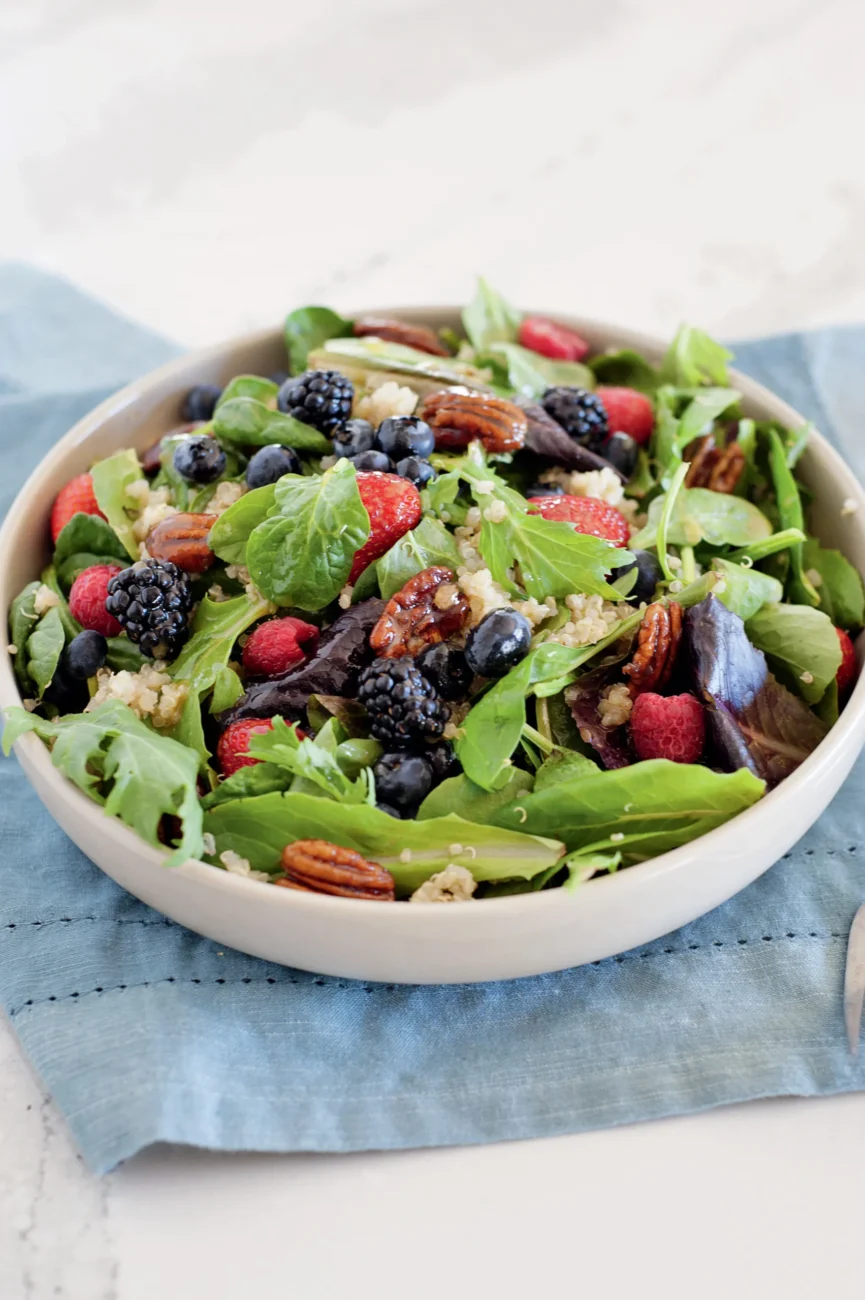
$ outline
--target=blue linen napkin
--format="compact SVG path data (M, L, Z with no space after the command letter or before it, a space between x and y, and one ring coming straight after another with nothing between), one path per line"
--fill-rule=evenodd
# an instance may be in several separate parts
M20 1041L66 1118L86 1161L100 1172L152 1142L169 1141L227 1150L334 1151L469 1143L555 1134L674 1114L770 1095L818 1095L865 1088L865 1058L854 1062L847 1052L841 1015L845 935L865 891L861 762L825 816L781 863L733 900L679 932L613 959L543 977L489 985L428 987L370 985L293 971L225 949L168 921L117 887L71 844L38 802L16 763L0 763L0 998ZM0 505L4 510L28 471L70 425L111 390L176 353L174 347L116 316L61 282L24 267L0 268ZM865 471L859 431L865 418L865 328L771 338L738 347L737 365L780 392L835 440L847 458Z

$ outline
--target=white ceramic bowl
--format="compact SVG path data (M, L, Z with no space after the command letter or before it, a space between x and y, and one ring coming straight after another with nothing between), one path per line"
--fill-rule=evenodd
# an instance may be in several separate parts
M276 962L338 976L389 982L434 983L497 980L556 970L613 955L656 938L712 909L754 880L788 850L825 809L849 771L865 740L865 673L836 726L800 769L751 809L693 843L612 876L592 880L573 893L559 890L459 905L382 905L289 891L237 877L197 861L166 870L163 855L99 809L53 768L48 752L34 734L20 738L15 751L42 802L76 844L106 873L143 901L186 926L221 943ZM0 707L20 702L7 648L7 611L14 594L38 573L48 557L47 518L52 498L65 482L120 446L145 448L178 422L182 394L196 382L223 383L240 372L268 373L285 365L280 332L269 330L171 363L109 398L64 436L24 485L0 533ZM823 543L840 549L865 572L865 494L848 467L822 437L815 433L801 461L801 474L815 493L814 526ZM660 341L603 324L574 318L569 321L595 348L635 347L657 362L665 349ZM780 399L742 375L733 376L748 414L796 426L803 419ZM438 327L458 323L457 308L388 310ZM860 506L856 513L842 515L842 504L850 498Z

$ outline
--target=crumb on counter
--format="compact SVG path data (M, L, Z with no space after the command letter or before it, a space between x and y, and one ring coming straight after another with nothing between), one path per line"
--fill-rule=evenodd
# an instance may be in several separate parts
M477 887L477 883L471 873L464 867L451 863L444 870L434 874L411 895L410 902L434 902L449 903L470 900Z
M858 503L854 498L848 497L843 501L840 512L843 518L854 514L858 511Z

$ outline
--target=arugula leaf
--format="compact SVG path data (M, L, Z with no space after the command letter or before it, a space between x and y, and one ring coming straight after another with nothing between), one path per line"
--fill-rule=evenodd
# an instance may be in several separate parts
M538 793L552 787L584 776L596 774L600 769L592 759L581 753L565 749L556 749L542 764L536 773L534 789Z
M367 767L361 767L355 780L347 777L333 753L316 741L308 738L300 739L297 735L297 723L287 724L282 717L274 717L272 731L251 737L249 752L253 757L285 768L323 790L328 797L341 803L352 805L375 805L375 786L371 770Z
M703 540L714 546L744 546L772 535L771 523L756 506L742 498L701 488L682 489L677 496L667 531L667 541L672 544L694 546ZM655 545L658 528L666 503L666 494L654 499L649 508L646 526L631 542L632 547L645 549Z
M637 351L630 349L622 349L601 354L587 361L587 365L592 371L598 383L605 386L620 386L632 388L651 396L655 394L662 382L659 372Z
M229 401L239 397L251 398L264 404L273 403L279 390L279 386L271 380L261 376L244 374L233 378L223 390L216 404L215 409L219 409Z
M291 312L286 318L284 332L291 373L297 375L305 370L309 353L323 345L328 339L351 336L353 332L353 322L342 317L327 307L307 306Z
M27 642L39 617L35 611L35 599L40 583L34 580L23 588L13 601L10 610L10 632L11 644L16 647L13 663L13 668L22 696L27 697L31 696L34 688L27 666Z
M728 554L727 559L732 562L737 563L748 561L754 563L785 550L791 546L805 539L805 534L800 530L791 528L774 533L762 540L756 541Z
M746 630L750 642L766 654L775 670L810 703L817 703L834 680L842 658L840 644L832 622L826 614L810 606L776 603L765 606L747 621Z
M454 570L463 562L453 536L437 519L425 516L417 527L400 538L378 562L375 569L381 595L388 601L411 577L434 565L441 565Z
M200 694L212 687L222 670L226 668L235 642L246 628L273 611L273 606L265 599L253 601L245 595L226 601L214 601L208 595L201 601L191 627L191 636L169 669L174 680L189 682L191 691Z
M664 381L683 388L695 387L705 383L726 386L728 382L727 363L733 359L733 354L701 330L682 324L662 361L661 374Z
M287 414L271 409L262 402L248 396L238 396L230 399L216 409L213 422L214 433L221 441L247 446L283 445L299 451L326 454L331 451L331 441L317 430Z
M26 644L27 661L26 666L27 673L36 685L38 698L41 699L52 681L65 645L66 638L58 607L49 608L35 626Z
M802 562L805 572L815 570L821 578L819 585L813 582L819 596L821 610L826 613L835 625L849 630L858 628L865 624L865 592L860 574L840 551L824 548L814 539L807 539L802 547Z
M542 397L547 388L559 385L579 387L589 389L594 388L594 376L589 367L577 362L550 359L514 343L508 342L494 342L489 344L486 350L497 361L503 357L510 387L525 397L536 399ZM484 355L479 360L486 360Z
M736 390L726 387L712 387L698 391L680 416L677 437L679 449L683 451L691 441L701 434L722 414L732 406L737 404L741 396Z
M769 445L769 464L775 490L780 524L782 529L794 528L804 531L804 515L799 490L788 463L785 445L776 429L770 427L768 431ZM790 546L790 562L791 568L787 594L789 599L795 603L817 606L821 603L819 595L804 572L802 542Z
M523 315L513 307L482 277L478 277L475 295L462 311L462 320L465 331L473 347L479 352L488 349L491 344L501 342L515 342Z
M201 773L212 782L217 778L209 767L210 751L204 734L200 693L190 687L184 702L179 719L172 727L163 729L162 733L185 747L197 756Z
M653 444L653 452L661 472L663 486L667 487L676 469L682 462L684 451L692 441L706 431L721 414L739 401L741 395L734 389L716 387L696 391L680 415L676 413L685 394L675 388L665 387L658 392L656 422Z
M130 557L137 560L139 555L139 549L132 532L132 524L141 511L138 499L128 496L128 489L133 483L142 481L144 477L135 450L126 449L95 463L91 470L94 491L99 508Z
M417 813L418 821L441 817L453 812L470 821L482 824L488 823L495 811L533 788L534 779L530 773L516 768L509 768L504 774L506 778L495 790L486 790L477 785L464 774L445 779L424 800Z
M557 840L476 824L453 814L423 821L397 820L369 805L341 804L323 797L289 792L235 800L212 807L205 816L205 829L215 836L219 850L231 849L247 859L255 869L276 873L285 844L299 838L323 838L357 851L386 868L394 877L397 894L405 897L436 872L453 862L467 867L477 881L534 876L560 860L563 845Z
M494 815L496 824L543 835L554 829L570 849L621 851L629 861L637 861L681 846L717 827L758 800L764 792L765 784L745 768L733 774L719 774L704 766L680 764L664 760L650 760L619 769L580 774L575 780L556 784L523 797ZM621 843L610 838L622 835Z
M59 568L63 562L75 557L79 553L87 553L92 557L100 557L92 561L97 563L116 562L126 563L129 557L126 548L109 524L98 516L77 512L62 529L55 544L53 563Z
M35 731L51 748L52 763L90 797L102 805L107 815L116 816L150 844L162 849L158 834L160 820L165 813L182 819L182 840L165 864L171 866L202 855L202 813L196 789L198 757L184 746L146 726L126 704L108 700L89 713L67 715L50 722L19 709L10 709L3 747L7 754L15 740L27 731Z
M767 603L781 601L783 594L782 584L774 577L753 568L731 562L726 559L717 558L712 561L713 568L725 581L714 588L715 593L725 606L746 621L754 615Z
M278 512L260 523L250 535L246 550L246 561L255 586L278 605L298 607L307 611L319 610L334 600L348 579L355 553L362 547L369 535L369 517L360 497L354 466L344 458L322 474L309 476L287 475L278 481L275 492Z
M219 516L208 536L208 545L213 552L228 564L245 564L247 543L251 532L275 509L276 497L276 483L248 491Z
M684 483L688 470L686 465L681 464L676 470L670 482L667 493L662 499L663 503L658 517L655 542L659 562L667 581L673 581L675 577L668 560L667 549L668 536L673 512Z

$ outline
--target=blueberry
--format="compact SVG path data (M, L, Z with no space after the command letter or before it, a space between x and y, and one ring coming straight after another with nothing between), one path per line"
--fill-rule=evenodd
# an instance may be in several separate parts
M558 496L564 494L564 487L558 484L545 483L539 482L531 486L526 492L526 498L549 496Z
M271 373L268 377L272 383L276 384L280 388L285 384L289 377L289 372L285 370L282 370Z
M185 439L177 445L173 458L173 464L176 472L189 481L202 484L214 482L224 472L226 464L226 455L218 441L208 434Z
M333 454L338 457L352 458L362 453L373 449L375 441L375 431L372 424L366 420L358 418L348 420L334 431L333 438Z
M426 647L416 659L416 665L425 678L432 683L439 695L446 700L456 700L465 697L473 678L473 674L466 661L466 656L462 649L444 642Z
M378 810L395 819L402 819L403 814L391 805L379 801L376 805Z
M56 707L63 713L73 713L82 712L88 703L89 693L85 681L70 674L62 656L56 668L52 679L45 691L45 699Z
M431 454L435 446L435 436L430 426L415 416L398 416L385 419L377 430L377 442L380 449L396 460L412 455L424 458Z
M396 473L401 477L413 482L420 490L429 482L434 480L437 476L436 470L430 465L428 461L418 456L412 455L398 461L395 467Z
M203 384L193 387L187 394L182 405L182 418L187 422L209 421L213 416L215 406L221 395L222 389L218 386L207 384Z
M373 769L377 795L384 802L402 811L415 807L428 795L433 783L433 774L431 765L423 755L403 752L384 753Z
M442 741L426 750L425 755L431 766L435 784L460 773L462 768L449 741Z
M254 453L249 462L246 471L247 486L251 489L262 487L274 483L285 474L299 474L301 470L301 463L296 453L290 448L275 444L262 447Z
M99 632L92 630L82 630L69 644L65 652L64 665L69 676L78 680L84 680L93 676L105 663L108 649L106 638Z
M613 577L617 579L635 570L637 574L636 583L625 599L631 604L638 604L652 599L657 585L664 575L656 553L638 549L632 551L634 561L614 571Z
M635 439L623 432L614 432L603 445L601 454L605 460L628 479L633 472L636 464L639 446Z
M392 467L389 457L381 451L373 450L367 450L354 457L352 462L357 470L363 472L389 472Z
M511 609L499 609L491 612L469 633L466 643L465 654L468 665L475 674L490 678L497 678L503 676L526 656L530 648L531 626L524 616Z

